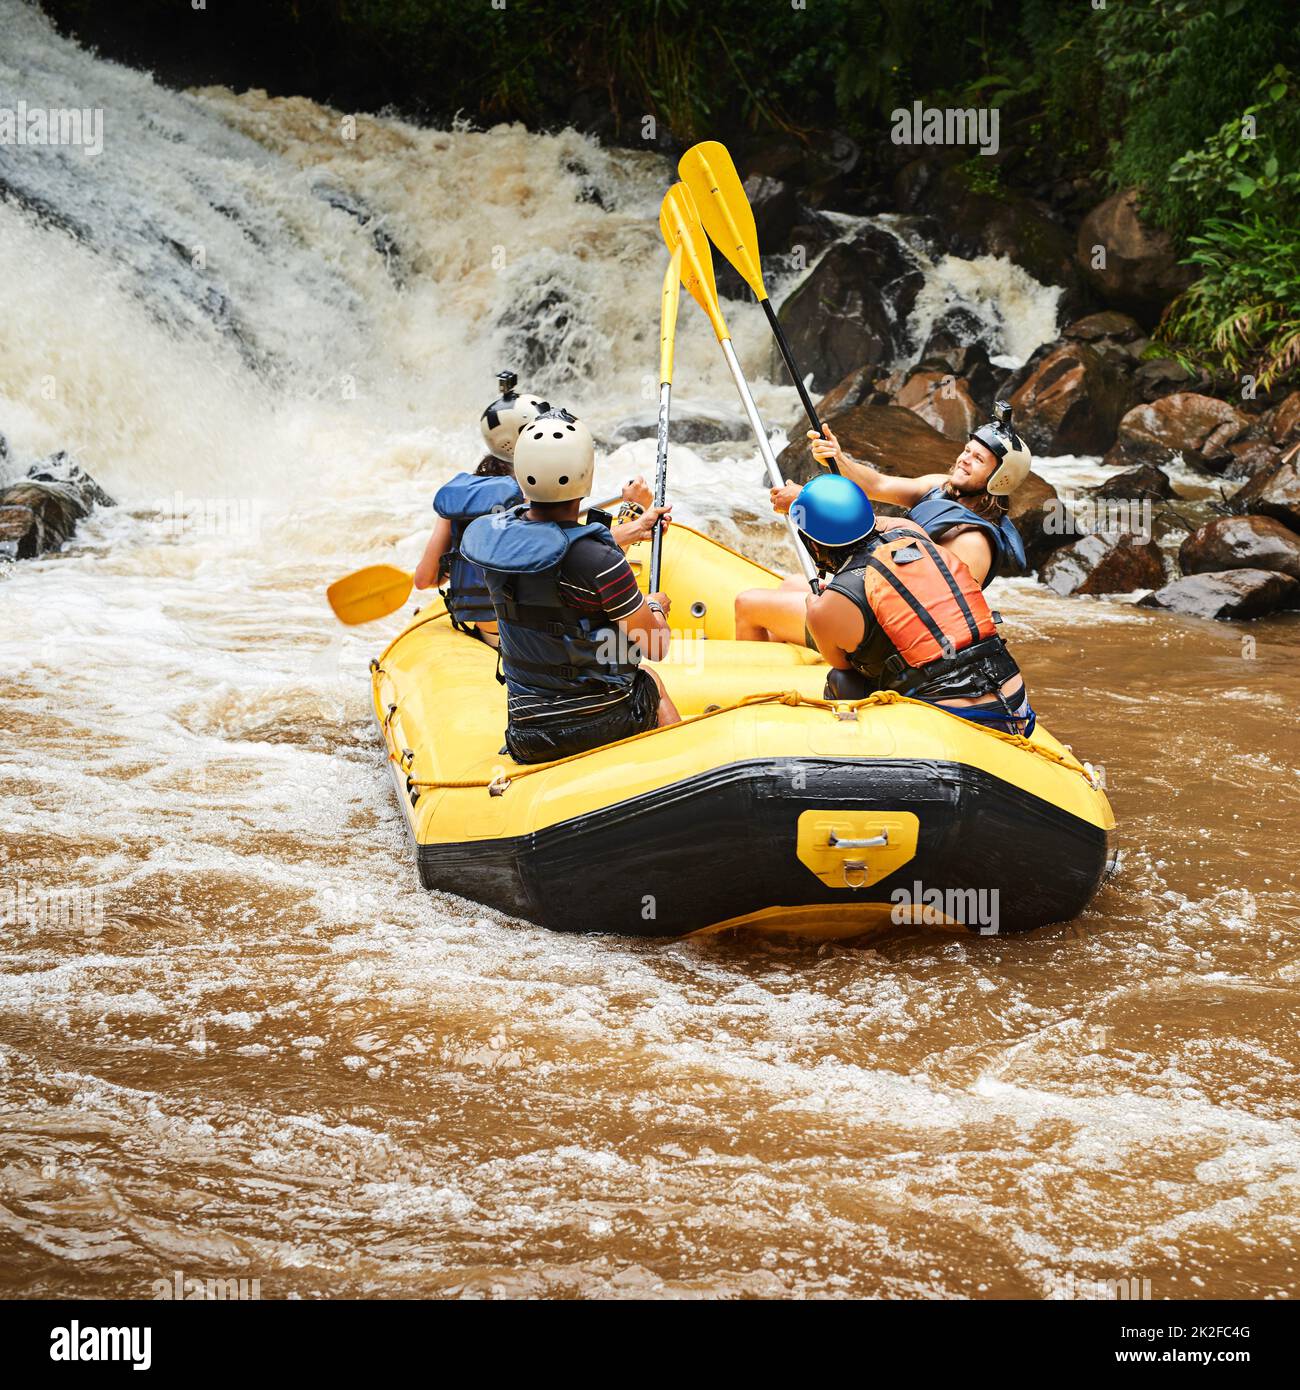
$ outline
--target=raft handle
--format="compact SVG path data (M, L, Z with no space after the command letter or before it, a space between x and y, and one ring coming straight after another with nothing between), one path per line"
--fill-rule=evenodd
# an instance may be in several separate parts
M878 836L864 839L839 839L833 830L829 832L828 846L835 848L857 848L880 847L889 846L888 830L883 830ZM865 867L855 862L851 867ZM846 869L851 865L846 863Z

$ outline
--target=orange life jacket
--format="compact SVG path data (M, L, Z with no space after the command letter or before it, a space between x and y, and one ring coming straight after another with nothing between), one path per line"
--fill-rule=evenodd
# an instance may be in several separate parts
M918 668L953 655L997 633L993 616L980 585L961 559L952 551L934 542L921 525L905 518L892 520L879 532L872 550L860 554L864 595L880 627L909 666Z

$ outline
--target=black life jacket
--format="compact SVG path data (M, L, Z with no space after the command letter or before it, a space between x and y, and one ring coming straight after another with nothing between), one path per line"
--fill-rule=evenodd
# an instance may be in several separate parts
M838 571L828 587L852 601L864 618L864 639L848 657L851 666L880 687L925 700L996 697L1004 684L1020 671L994 627L996 620L971 572L958 556L931 541L921 525L904 518L871 535Z
M472 520L517 505L523 498L515 478L507 475L482 475L461 472L443 485L434 496L433 506L438 515L451 522L452 546L443 556L447 579L444 598L453 622L462 629L469 623L493 622L495 617L489 592L481 569L464 557L461 548L462 536Z
M606 708L631 694L638 667L635 653L627 650L617 624L584 615L564 601L559 586L560 567L572 546L585 537L601 538L617 551L611 532L604 525L534 521L527 518L525 505L497 515L481 517L467 525L461 543L462 553L483 572L498 623L500 676L508 691L509 720L512 725L547 718L569 718Z
M980 515L955 498L947 496L940 487L935 487L925 494L909 511L908 516L925 529L932 538L941 541L944 533L955 526L977 526L989 539L992 549L992 563L980 587L987 587L1008 563L1015 570L1023 571L1028 567L1022 539L1013 522L1005 515L997 522Z

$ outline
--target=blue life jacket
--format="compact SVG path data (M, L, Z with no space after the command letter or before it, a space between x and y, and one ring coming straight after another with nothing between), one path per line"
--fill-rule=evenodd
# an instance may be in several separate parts
M472 474L461 472L441 487L435 495L433 505L438 515L452 522L452 545L443 558L447 571L447 586L444 597L453 622L461 628L470 623L493 622L495 617L488 589L481 569L465 558L461 550L462 535L472 520L515 505L522 500L522 494L513 476Z
M630 695L639 665L622 645L617 624L584 615L563 600L559 585L561 565L572 546L584 537L600 537L616 548L611 533L604 525L532 521L525 516L526 505L501 514L481 517L467 525L461 543L462 553L483 572L498 622L500 677L507 688L509 720L512 725L547 718L568 718L608 707Z
M939 486L928 491L909 511L908 516L924 528L933 539L941 540L943 532L955 526L977 526L986 534L992 547L992 563L980 587L987 587L1000 572L1009 557L1013 567L1023 571L1027 566L1023 542L1017 529L1008 516L1004 516L997 522L981 516L954 498L946 496Z

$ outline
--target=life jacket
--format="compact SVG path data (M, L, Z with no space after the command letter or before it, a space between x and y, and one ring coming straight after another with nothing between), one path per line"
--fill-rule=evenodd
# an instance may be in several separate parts
M564 601L559 586L560 568L571 547L585 537L596 537L616 548L611 532L601 524L566 524L528 520L525 506L518 506L501 515L480 517L467 525L461 543L462 554L482 571L493 605L499 633L499 678L507 687L510 724L549 718L566 718L606 708L631 694L639 663L624 645L617 624L584 615Z
M981 587L987 587L1008 563L1015 569L1025 570L1027 563L1022 539L1013 522L1004 514L998 522L980 515L955 498L947 496L940 487L935 487L925 494L908 512L909 518L924 528L933 539L941 541L944 532L956 526L977 526L988 538L992 548L992 562Z
M453 623L463 629L467 624L496 621L490 595L481 569L463 556L461 544L466 527L475 519L518 504L523 496L514 477L502 475L481 475L462 472L443 485L434 496L433 506L438 515L452 522L452 546L443 556L447 580L444 598Z
M887 529L873 533L833 578L828 587L850 599L864 616L864 640L848 657L851 665L884 688L923 699L976 698L996 694L1019 670L996 631L996 620L974 576L957 555L932 541L922 526L909 519L891 520Z

